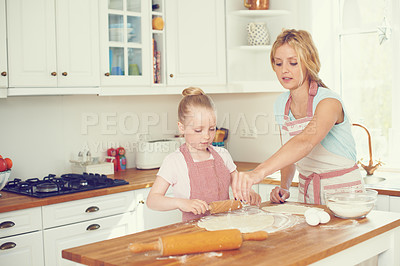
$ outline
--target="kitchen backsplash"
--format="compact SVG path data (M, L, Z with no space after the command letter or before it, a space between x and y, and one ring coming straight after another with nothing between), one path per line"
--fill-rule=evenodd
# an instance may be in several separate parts
M110 97L86 96L49 96L27 97L10 97L6 99L0 99L0 111L2 124L0 132L0 151L13 159L14 165L11 178L21 178L42 177L50 173L59 174L70 172L71 167L69 160L77 157L79 151L87 149L91 151L92 157L104 157L108 148L123 146L126 150L127 168L135 167L135 152L137 139L149 138L154 139L174 136L177 132L177 105L182 96L176 95L168 96L140 96ZM279 146L279 136L274 125L273 108L273 103L278 93L261 93L259 94L221 94L211 95L217 107L218 126L230 129L227 147L235 161L244 161L261 162L274 152ZM256 132L256 138L243 136L245 129L250 129Z

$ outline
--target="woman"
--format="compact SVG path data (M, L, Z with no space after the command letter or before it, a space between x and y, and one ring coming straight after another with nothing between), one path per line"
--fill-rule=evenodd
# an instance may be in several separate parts
M249 201L249 194L251 186L259 182L269 175L279 170L281 171L281 186L273 189L269 197L272 202L283 202L290 197L289 189L296 169L299 173L299 200L307 203L324 204L323 192L347 188L364 189L362 178L356 163L356 156L355 143L351 131L351 125L342 101L338 95L326 87L319 77L320 64L318 52L309 33L302 30L284 30L277 38L272 48L270 56L272 67L281 85L288 90L279 96L274 105L275 118L280 127L282 147L273 155L250 172L241 172L235 175L232 186L234 195L237 199Z

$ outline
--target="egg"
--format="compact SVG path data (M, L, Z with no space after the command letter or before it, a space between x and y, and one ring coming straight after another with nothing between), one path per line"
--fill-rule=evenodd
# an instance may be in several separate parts
M316 213L309 213L306 217L305 215L305 219L307 223L308 224L312 226L315 226L319 224L320 220L319 215Z
M312 213L316 213L322 209L313 208L309 208L305 211L304 216L307 216Z
M318 211L317 214L319 218L320 222L320 223L325 224L329 222L331 217L330 216L327 212L323 211Z

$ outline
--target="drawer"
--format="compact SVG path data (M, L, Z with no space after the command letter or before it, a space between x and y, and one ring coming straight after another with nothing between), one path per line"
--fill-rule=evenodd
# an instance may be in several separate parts
M35 207L37 208L32 208L2 213L0 213L0 238L18 234L40 230L42 229L41 211L41 207Z
M43 217L43 227L44 229L73 223L95 219L112 215L133 211L135 207L134 196L134 191L128 191L126 192L118 193L97 197L67 202L44 206L42 207Z
M42 231L39 231L0 239L0 247L4 248L6 249L0 249L0 264L5 266L9 265L24 266L43 266L44 264L43 239L42 235Z
M62 250L83 245L131 234L135 231L135 220L134 218L135 212L131 212L129 213L116 215L84 222L44 230L43 233L45 254L45 265L77 265L71 261L62 258ZM128 247L120 247L124 249Z

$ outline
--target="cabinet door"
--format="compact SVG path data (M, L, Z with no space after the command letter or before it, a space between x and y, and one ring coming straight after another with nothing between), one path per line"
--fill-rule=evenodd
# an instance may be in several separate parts
M396 212L400 213L400 197L392 196L390 196L390 211L392 212Z
M59 265L81 265L62 258L62 250L91 243L105 240L130 234L134 232L135 228L134 220L131 213L127 213L89 221L59 227L51 229L47 229L43 231L44 239L45 259L45 265L50 265L54 266Z
M8 76L7 65L7 56L6 35L6 19L5 0L0 0L0 98L8 96L7 95L5 88L8 87L8 79L7 74Z
M57 81L55 24L55 11L54 0L13 0L7 2L7 21L8 43L9 81L9 87L57 87Z
M151 85L151 72L150 38L151 33L150 24L150 9L151 1L143 0L100 0L100 32L101 86L124 86L147 85Z
M41 207L34 207L36 208L31 208L20 210L0 213L0 238L23 233L37 231L42 229L42 216Z
M166 29L167 67L167 81L168 85L203 85L226 84L226 60L225 37L225 21L224 0L169 0L165 1L166 7Z
M15 266L44 266L43 245L43 239L41 231L34 232L10 237L2 238L0 240L0 264L6 266L12 265Z
M56 21L57 43L57 57L58 87L95 86L100 86L99 59L99 43L98 0L58 0L56 3Z
M182 215L179 210L163 211L155 211L150 209L146 205L147 196L151 188L141 189L136 191L136 197L138 205L137 210L137 219L138 217L137 226L137 230L140 231L147 230L172 224L177 223L182 221ZM171 189L167 191L166 196L173 197Z
M131 191L124 192L78 200L48 205L42 207L43 217L43 228L49 228L63 225L73 223L90 220L112 215L129 212L134 210L134 193Z

